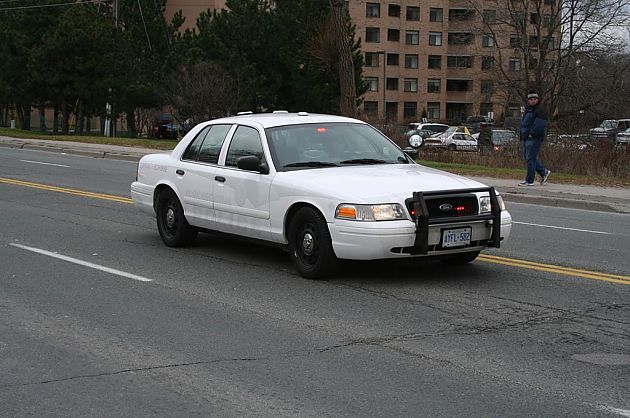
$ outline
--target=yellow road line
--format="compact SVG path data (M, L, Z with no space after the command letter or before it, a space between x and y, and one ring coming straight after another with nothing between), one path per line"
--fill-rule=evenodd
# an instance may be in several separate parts
M477 258L481 261L510 266L554 273L563 275L579 277L597 280L630 285L630 277L578 269L567 267L533 262L490 255L486 254L482 254Z
M90 197L105 200L113 201L121 203L132 204L132 199L118 196L84 191L73 189L59 187L36 183L0 177L0 183L4 183L33 188L37 189L46 190L79 196Z
M540 263L485 254L481 254L478 258L478 260L496 264L547 272L569 276L579 277L621 284L630 285L630 277L578 269L567 267ZM69 194L118 202L128 204L132 204L132 199L124 197L84 191L47 185L36 183L0 177L0 183L4 183Z

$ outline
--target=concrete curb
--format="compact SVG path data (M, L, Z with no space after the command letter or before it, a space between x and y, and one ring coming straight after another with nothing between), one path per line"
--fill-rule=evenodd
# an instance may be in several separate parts
M628 201L627 204L610 202L610 203L580 199L572 199L564 197L559 197L537 196L506 192L502 192L501 194L506 202L533 204L547 206L598 211L617 213L630 213L630 206Z

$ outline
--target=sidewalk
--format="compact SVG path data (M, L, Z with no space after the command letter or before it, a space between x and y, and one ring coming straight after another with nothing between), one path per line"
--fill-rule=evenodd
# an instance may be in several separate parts
M496 187L508 202L528 203L552 206L622 213L630 213L630 188L604 187L580 185L558 184L553 183L553 173L549 181L543 186L539 185L528 187L517 187L518 180L486 177L470 177L487 185ZM20 139L0 136L0 147L41 150L89 156L96 158L109 158L136 161L146 154L166 151L143 148L136 148L112 145L93 144L62 141L27 139Z

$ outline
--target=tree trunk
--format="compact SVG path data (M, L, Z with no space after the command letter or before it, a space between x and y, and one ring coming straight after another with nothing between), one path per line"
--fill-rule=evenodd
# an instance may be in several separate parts
M67 103L65 99L62 102L62 107L61 111L62 115L62 124L61 128L62 130L62 134L67 135L69 132L69 116Z
M83 103L80 101L78 101L77 109L76 122L75 131L75 135L79 135L83 134L84 124L84 112Z
M135 121L135 113L132 109L128 109L126 113L127 127L127 133L128 137L132 138L136 138L137 137L137 133Z
M45 103L40 101L38 104L39 122L39 128L40 132L45 132L47 131L45 115Z
M344 0L330 0L331 10L331 22L337 43L338 64L340 84L340 111L342 115L352 117L357 117L356 98L355 74L351 46L351 41L348 31L348 23L344 9Z

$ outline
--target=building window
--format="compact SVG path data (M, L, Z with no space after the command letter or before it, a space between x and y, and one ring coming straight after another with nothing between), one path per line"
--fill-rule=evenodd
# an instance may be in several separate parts
M407 6L406 11L406 20L409 21L419 21L420 19L420 8L418 7L411 6Z
M448 45L467 45L471 44L474 38L473 34L469 32L450 32L448 35Z
M411 118L416 119L418 113L417 110L417 103L415 102L404 102L403 115L404 119L409 119Z
M516 27L519 28L523 28L525 25L525 16L523 12L511 12L511 24Z
M482 94L493 94L495 89L494 81L492 80L482 80L480 86L480 90Z
M488 115L493 112L493 103L480 103L480 115Z
M509 42L510 48L520 48L521 46L521 41L520 36L516 34L511 34L510 37Z
M544 60L543 63L543 68L545 71L549 71L554 69L555 65L555 61L551 60Z
M380 17L380 3L367 3L366 6L366 17Z
M376 43L380 42L380 30L379 28L371 27L367 27L366 30L366 43Z
M533 35L529 36L529 47L532 48L538 48L539 44L538 38L536 35Z
M449 9L449 21L469 21L473 19L474 17L474 10L470 9Z
M387 53L387 59L386 61L388 66L398 66L399 64L399 54L395 53Z
M446 90L449 91L470 91L471 89L472 82L471 80L449 79L446 84Z
M546 28L552 27L553 23L552 18L550 14L547 14L543 16L543 27Z
M428 102L427 105L427 118L432 119L436 120L440 119L440 103L438 102Z
M534 25L538 24L540 20L540 15L537 13L530 13L530 23Z
M481 69L484 70L490 70L494 68L495 57L491 56L482 56L481 65Z
M404 91L407 92L417 92L418 90L418 79L416 78L405 78L404 81Z
M482 46L485 47L491 48L495 46L495 42L494 37L492 34L484 34L482 38Z
M452 55L447 57L447 68L471 68L473 63L473 56L452 56Z
M442 22L443 20L443 9L441 8L430 8L430 14L429 18L430 22Z
M400 30L396 29L388 29L387 36L388 39L386 40L393 42L399 42L400 38Z
M365 52L365 67L379 67L379 55L381 54L374 52Z
M398 90L398 78L389 78L388 76L387 80L386 85L387 90Z
M439 79L428 79L427 82L427 92L430 93L440 93L441 89L441 80Z
M378 77L366 77L364 80L367 91L374 91L372 92L378 91Z
M393 17L400 17L401 11L400 5L390 4L388 7L388 16Z
M431 69L441 69L441 59L442 57L438 55L429 55L428 58L428 68Z
M496 22L496 10L484 10L483 13L483 21L484 23L489 25L497 23Z
M521 60L518 58L513 58L509 60L509 70L515 72L521 71Z
M406 31L405 43L408 45L418 45L419 43L419 31Z
M441 46L442 44L442 33L440 32L429 32L429 45L436 46Z
M555 38L553 37L545 37L542 42L541 47L543 49L555 49Z
M419 68L419 59L417 54L406 54L405 57L405 68L415 69Z
M378 114L378 102L374 101L364 101L363 104L363 108L365 113L369 115L373 115L374 116Z
M539 62L537 58L530 56L528 62L528 68L533 70L534 69L538 68Z

